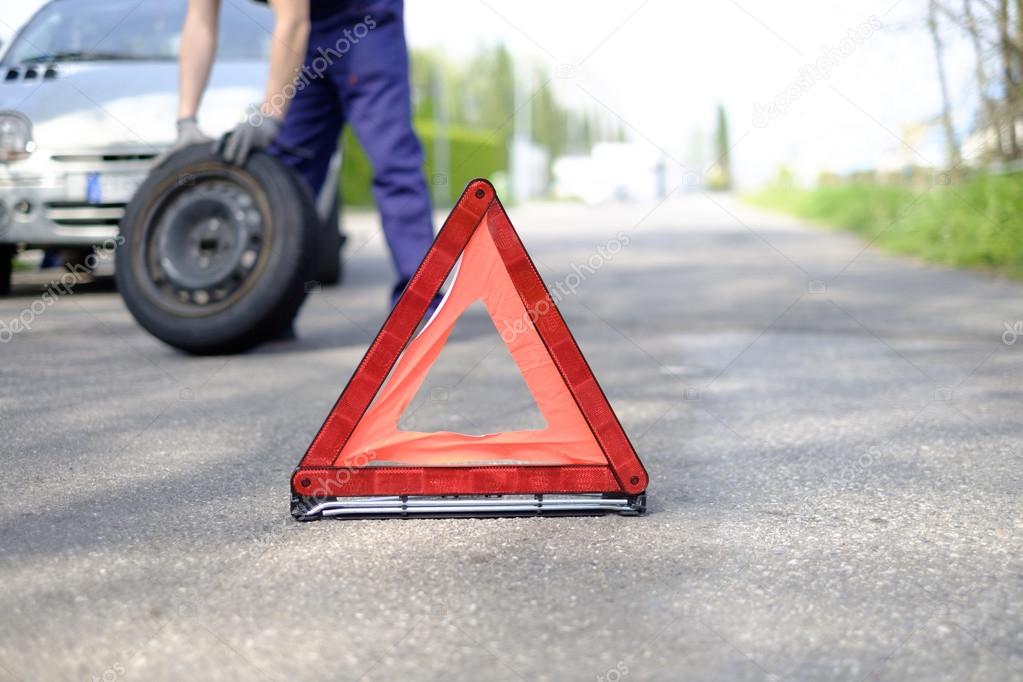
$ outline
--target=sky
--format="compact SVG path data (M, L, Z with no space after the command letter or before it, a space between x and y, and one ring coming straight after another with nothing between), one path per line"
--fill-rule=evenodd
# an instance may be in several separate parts
M811 181L821 171L839 172L912 162L934 166L944 161L938 135L912 135L912 126L934 118L941 108L931 43L923 28L924 0L862 0L858 2L770 0L699 2L688 0L631 0L613 3L555 2L535 0L406 0L406 36L411 47L435 47L454 59L470 56L482 46L505 43L525 72L535 63L547 68L557 95L573 107L598 111L622 124L630 139L684 165L700 156L694 149L709 144L717 102L725 107L730 121L733 169L740 185L752 186L769 180L783 164ZM967 130L973 113L972 55L964 41L951 39L947 61L959 129ZM42 3L30 0L0 9L0 36L5 37ZM781 95L785 110L765 108Z
M934 118L941 106L930 38L923 29L924 3L920 0L863 0L859 2L763 0L700 2L684 0L640 0L596 5L523 0L504 2L409 1L406 9L407 36L414 46L439 46L452 55L470 54L481 44L504 42L519 56L547 64L556 76L553 85L574 104L608 112L623 122L632 139L655 146L671 159L688 162L695 130L711 136L716 102L723 103L730 121L734 170L741 184L754 185L773 177L783 163L811 179L824 170L840 172L914 160L921 164L941 164L943 154L937 134L910 139L910 148L900 142L909 126ZM947 62L962 128L969 126L971 115L972 55L962 41L951 41ZM830 72L800 87L783 115L753 117L762 107L797 84L802 71L829 54ZM858 41L845 41L850 31L860 31Z

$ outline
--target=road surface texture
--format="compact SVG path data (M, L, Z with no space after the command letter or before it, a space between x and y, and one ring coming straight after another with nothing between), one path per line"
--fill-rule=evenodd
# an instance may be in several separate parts
M562 284L565 317L651 473L649 516L634 518L292 522L288 508L288 476L382 321L392 273L373 217L353 218L346 285L313 293L298 320L299 339L235 357L193 358L176 353L141 331L109 288L82 287L32 318L32 328L0 346L3 447L0 508L0 675L3 679L202 680L556 680L1023 679L1023 516L1020 402L1023 386L1023 286L982 274L952 271L878 253L856 238L762 214L723 196L691 194L654 205L534 205L510 208L513 219L551 287ZM404 423L476 433L537 424L534 408L489 320L477 311L463 319ZM24 286L0 304L0 320L8 322L39 298L39 287Z

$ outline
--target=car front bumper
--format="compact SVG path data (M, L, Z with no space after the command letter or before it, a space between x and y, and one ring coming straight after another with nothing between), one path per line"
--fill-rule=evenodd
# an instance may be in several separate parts
M0 243L20 243L32 247L69 246L93 246L115 237L127 203L147 173L152 157L150 153L143 156L129 155L71 155L55 156L42 163L0 165Z

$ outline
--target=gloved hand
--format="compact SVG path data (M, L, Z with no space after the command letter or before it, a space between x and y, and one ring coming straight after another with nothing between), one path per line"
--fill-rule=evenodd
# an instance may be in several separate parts
M277 136L282 126L281 119L269 116L261 116L254 119L249 117L222 137L218 144L218 153L224 161L237 165L244 165L251 152L267 148Z
M174 143L162 153L157 156L154 163L157 167L177 151L183 148L193 144L211 141L213 139L206 135L199 129L196 116L178 119L176 123L177 131L177 137Z

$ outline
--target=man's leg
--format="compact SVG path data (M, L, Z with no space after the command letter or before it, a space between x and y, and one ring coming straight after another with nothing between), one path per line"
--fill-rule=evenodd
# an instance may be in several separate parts
M380 213L383 228L399 278L396 295L414 273L433 241L432 217L429 195L422 169L424 152L412 128L408 67L401 2L396 2L390 10L372 14L375 26L352 46L344 61L346 77L337 84L342 93L346 118L351 124L373 167L373 194Z
M297 171L306 182L315 201L324 182L331 158L336 150L339 136L344 122L340 100L329 73L314 73L309 66L316 55L313 51L322 39L322 28L314 21L311 28L305 66L296 83L296 93L290 104L281 130L269 151ZM296 337L293 322L275 340L290 340ZM302 154L296 154L294 150L302 150Z

